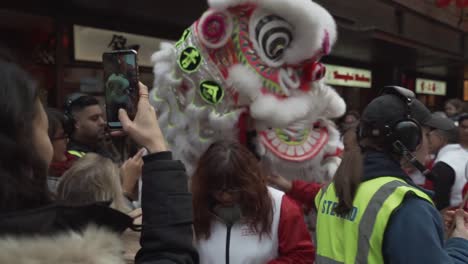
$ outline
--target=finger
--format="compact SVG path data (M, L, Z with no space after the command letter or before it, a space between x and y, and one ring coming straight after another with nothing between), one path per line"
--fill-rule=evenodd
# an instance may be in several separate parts
M127 135L128 134L124 131L120 130L118 131L111 131L110 134L112 137L123 137Z
M455 219L456 227L461 228L465 226L464 211L462 210L457 210L455 217Z
M451 216L454 216L456 212L453 210L449 211L447 211L446 210L445 215Z
M129 130L132 124L132 122L128 116L127 112L123 109L119 109L119 119L122 125L123 129L125 132L129 132Z
M141 159L142 158L145 151L145 149L143 148L141 149L136 153L134 157L137 159Z
M139 82L139 89L140 99L143 98L149 99L148 98L149 92L147 86L146 87L143 83Z
M143 209L140 208L136 209L133 211L129 213L129 216L133 218L136 218L142 215L142 210Z

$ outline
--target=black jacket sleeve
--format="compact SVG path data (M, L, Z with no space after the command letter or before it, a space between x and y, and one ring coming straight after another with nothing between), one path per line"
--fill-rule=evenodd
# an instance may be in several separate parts
M192 218L192 204L191 195L188 191L188 181L184 165L179 161L174 161L170 152L161 152L144 157L142 195L143 225L140 243L141 243L141 248L137 254L135 260L136 264L187 264L198 263L198 255L193 245Z
M450 206L450 202L451 190L453 185L455 181L455 173L453 169L447 164L443 162L437 162L433 167L432 171L435 175L434 184L434 192L435 190L434 202L438 210L441 210L445 208Z

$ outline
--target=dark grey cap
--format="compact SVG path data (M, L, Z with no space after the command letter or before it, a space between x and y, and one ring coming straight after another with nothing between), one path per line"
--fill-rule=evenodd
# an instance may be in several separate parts
M363 113L361 120L364 123L371 124L392 125L399 121L408 118L408 114L407 111L408 107L403 99L393 94L385 94L376 98L368 104ZM442 130L452 130L455 126L454 122L447 118L443 118L436 115L432 115L430 111L420 101L415 98L411 98L411 102L409 108L411 117L417 121L420 125Z

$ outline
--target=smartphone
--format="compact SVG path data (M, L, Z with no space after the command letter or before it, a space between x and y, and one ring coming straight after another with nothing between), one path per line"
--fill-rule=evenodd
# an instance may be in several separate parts
M107 122L109 128L114 130L123 128L118 116L118 111L122 108L126 110L130 118L133 119L136 113L138 98L138 75L137 52L134 50L118 50L120 51L105 52L102 57L103 61L104 77L105 98Z

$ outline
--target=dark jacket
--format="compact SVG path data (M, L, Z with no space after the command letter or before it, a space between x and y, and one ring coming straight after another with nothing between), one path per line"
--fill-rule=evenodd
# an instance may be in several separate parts
M397 263L428 264L432 263L443 264L458 263L456 264L468 263L468 240L457 238L451 238L444 242L444 225L440 214L434 206L428 202L410 194L405 199L400 208L395 211L390 219L384 235L383 252L385 263ZM404 180L409 184L423 191L432 196L432 192L422 189L412 182L412 181L401 168L398 162L389 159L383 153L371 152L365 156L364 167L364 181L384 176L393 176Z
M110 208L104 203L79 207L71 207L59 205L52 205L41 208L4 214L0 214L0 263L68 263L123 263L122 246L117 235L132 225L132 219L125 214ZM167 263L180 264L198 263L198 256L192 245L192 215L191 198L187 186L187 177L184 167L180 162L171 160L171 152L163 152L144 157L142 202L143 206L143 227L141 237L141 243L142 247L136 258L137 263L163 264Z
M191 195L188 191L188 181L184 165L179 161L173 161L172 156L170 152L163 152L144 157L142 196L143 224L143 228L141 238L141 248L136 257L136 263L143 264L186 264L199 263L198 254L193 246L192 219L192 199Z

